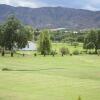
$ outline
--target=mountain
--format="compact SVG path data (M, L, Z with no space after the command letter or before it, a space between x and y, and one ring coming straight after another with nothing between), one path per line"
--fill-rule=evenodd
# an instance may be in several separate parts
M78 9L69 8L59 7L48 7L36 8L20 7L15 7L7 5L1 4L0 7L0 23L2 23L9 15L13 14L24 24L31 25L35 28L60 28L77 29L81 29L96 28L100 28L100 11L93 11Z

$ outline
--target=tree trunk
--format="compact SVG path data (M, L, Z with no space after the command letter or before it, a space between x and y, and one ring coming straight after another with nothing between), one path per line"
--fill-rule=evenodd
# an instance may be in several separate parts
M3 49L2 54L2 56L5 56L5 51Z
M95 54L97 54L97 48L95 48Z
M14 53L12 49L11 52L11 57L13 57Z

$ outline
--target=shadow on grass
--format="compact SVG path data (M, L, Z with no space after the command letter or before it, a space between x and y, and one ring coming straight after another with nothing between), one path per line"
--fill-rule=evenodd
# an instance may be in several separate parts
M3 68L2 71L37 71L50 70L57 70L66 69L64 68L53 68L41 69L30 70L24 69L16 70L18 69L13 69Z

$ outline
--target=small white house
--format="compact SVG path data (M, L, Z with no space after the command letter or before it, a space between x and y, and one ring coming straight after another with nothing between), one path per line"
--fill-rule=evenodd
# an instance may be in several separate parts
M37 50L37 48L36 43L32 42L33 41L28 41L28 43L25 48L21 49L27 51L33 51Z

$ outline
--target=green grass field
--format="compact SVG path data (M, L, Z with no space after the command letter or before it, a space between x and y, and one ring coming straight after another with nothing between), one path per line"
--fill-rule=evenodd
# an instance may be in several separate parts
M75 46L71 46L71 44L65 43L53 43L52 46L52 48L58 52L59 52L62 47L65 47L69 49L71 53L75 50L83 51L83 44L81 43L78 44L80 45L75 48Z
M87 55L73 56L67 56L61 57L60 55L55 57L49 56L44 57L40 56L35 57L33 56L27 56L23 57L19 55L16 55L16 56L12 58L9 56L4 57L0 57L0 69L5 68L5 67L10 69L17 70L28 70L26 71L0 71L0 100L77 100L78 96L81 96L82 100L100 100L100 57L95 55L90 55L92 56Z

